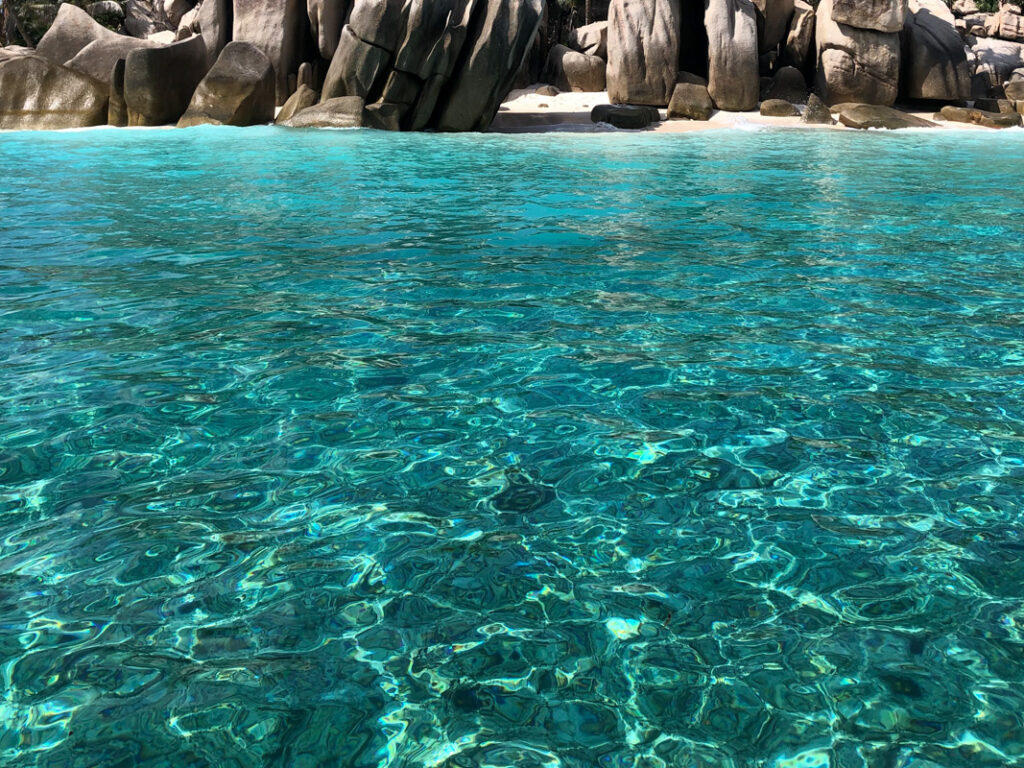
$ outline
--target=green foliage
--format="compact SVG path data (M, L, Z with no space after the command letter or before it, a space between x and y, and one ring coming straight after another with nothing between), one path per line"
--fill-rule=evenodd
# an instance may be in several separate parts
M977 0L977 5L982 12L998 12L1000 5L1000 0Z
M60 2L46 2L39 0L0 0L0 44L36 44L49 28L56 16ZM62 0L85 9L93 0Z

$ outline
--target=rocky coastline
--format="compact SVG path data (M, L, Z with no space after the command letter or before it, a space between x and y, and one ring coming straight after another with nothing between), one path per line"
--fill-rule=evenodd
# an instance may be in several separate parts
M625 129L641 129L664 120L707 123L718 113L751 113L807 124L870 128L927 127L942 122L990 128L1021 127L1024 110L1024 16L1018 4L931 0L612 0L593 22L552 34L546 0L137 0L50 4L52 18L39 40L32 40L7 0L5 38L23 43L0 48L0 129L56 129L101 126L279 125L294 127L367 127L387 130L461 132L487 130L502 123L502 105L512 90L533 83L535 92L554 101L560 94L598 93L590 120ZM560 122L537 110L537 127Z

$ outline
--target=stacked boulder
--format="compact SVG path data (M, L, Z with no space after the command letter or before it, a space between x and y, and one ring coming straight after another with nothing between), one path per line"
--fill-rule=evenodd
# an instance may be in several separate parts
M974 0L957 0L952 7L956 28L968 49L969 64L971 68L971 97L983 101L988 106L1004 108L1018 108L1024 113L1024 97L1016 96L1020 87L1012 84L1024 81L1024 13L1019 3L1003 3L996 12L982 13Z

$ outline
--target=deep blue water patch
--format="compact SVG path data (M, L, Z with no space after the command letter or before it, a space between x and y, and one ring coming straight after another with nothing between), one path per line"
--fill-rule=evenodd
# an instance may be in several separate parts
M1024 132L873 135L735 132L672 136L400 136L358 132L201 129L0 135L0 763L6 766L402 766L415 767L1000 766L1024 758Z

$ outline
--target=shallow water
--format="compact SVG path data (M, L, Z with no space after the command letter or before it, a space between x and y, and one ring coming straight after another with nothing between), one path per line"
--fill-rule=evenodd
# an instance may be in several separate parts
M728 132L670 136L463 137L201 129L0 135L0 763L6 766L636 766L998 766L1024 758L1024 531L1020 525L1024 473L1024 134Z

